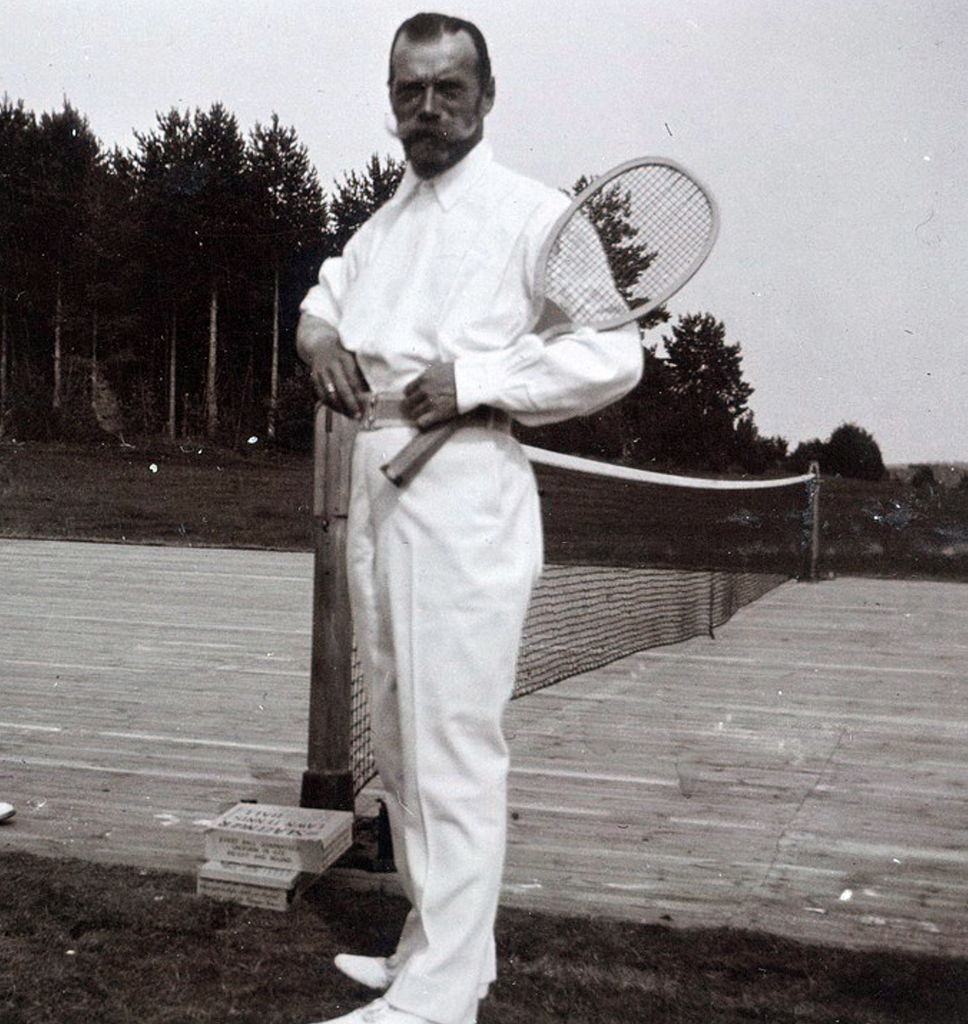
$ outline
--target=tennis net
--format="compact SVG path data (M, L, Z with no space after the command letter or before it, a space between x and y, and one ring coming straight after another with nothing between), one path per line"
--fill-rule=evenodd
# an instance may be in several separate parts
M703 480L629 469L524 446L537 476L544 518L546 567L533 595L525 629L513 697L519 697L642 650L711 634L738 610L794 576L804 574L809 554L817 477L811 474L774 480L738 481ZM351 762L354 786L357 792L375 775L366 694L354 653L351 718Z

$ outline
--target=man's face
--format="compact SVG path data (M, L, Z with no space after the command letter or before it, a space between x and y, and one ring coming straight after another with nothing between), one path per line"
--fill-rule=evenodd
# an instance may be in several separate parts
M482 138L484 118L493 105L493 81L483 91L478 78L476 49L469 35L462 31L425 42L413 42L404 34L398 39L391 58L390 101L406 156L417 174L424 178L435 176L457 163Z

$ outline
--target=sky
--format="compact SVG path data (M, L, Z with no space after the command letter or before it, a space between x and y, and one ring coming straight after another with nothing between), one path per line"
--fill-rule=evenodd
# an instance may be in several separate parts
M968 38L968 7L963 0L529 0L448 0L436 9L474 19L489 40L498 98L485 128L501 162L557 187L635 156L662 155L680 161L709 186L719 202L723 224L715 250L697 276L668 304L672 314L708 311L726 323L728 341L741 344L745 380L755 388L750 404L761 433L798 441L826 437L841 423L853 422L874 434L887 463L968 460ZM106 145L134 146L134 133L152 129L157 112L225 103L246 131L275 114L298 131L327 189L347 170L362 167L373 152L401 155L391 135L385 86L387 49L397 24L423 7L392 0L0 0L0 90L37 112L60 108L66 96Z

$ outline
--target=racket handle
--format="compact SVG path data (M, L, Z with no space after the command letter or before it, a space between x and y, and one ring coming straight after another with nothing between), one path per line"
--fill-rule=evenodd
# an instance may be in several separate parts
M385 476L397 487L405 487L423 466L462 425L462 418L456 418L417 434L408 444L381 468Z

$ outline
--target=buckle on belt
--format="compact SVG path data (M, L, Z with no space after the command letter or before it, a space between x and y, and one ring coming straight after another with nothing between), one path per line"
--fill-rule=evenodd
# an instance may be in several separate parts
M377 393L373 392L367 392L363 398L363 410L360 419L360 428L366 431L374 430L376 414Z
M409 418L404 415L402 408L402 394L385 392L366 392L361 398L362 410L358 420L360 430L371 431L381 426L398 425L413 425Z

